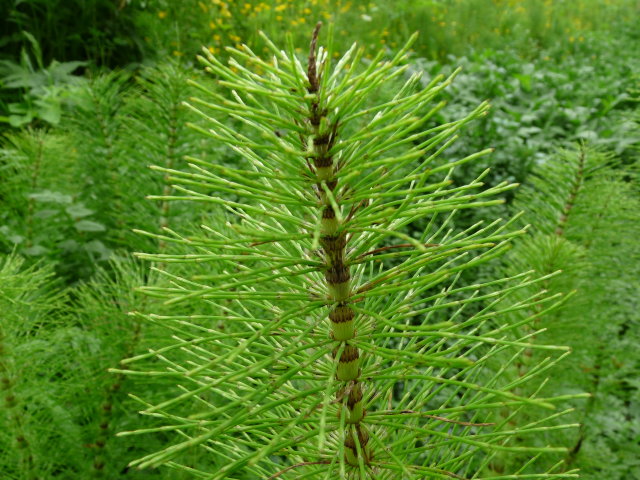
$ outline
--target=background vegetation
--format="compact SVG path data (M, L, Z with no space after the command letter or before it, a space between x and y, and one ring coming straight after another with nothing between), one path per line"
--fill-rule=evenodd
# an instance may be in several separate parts
M173 193L169 179L148 166L185 169L185 154L229 166L239 161L233 152L184 127L201 121L180 104L194 94L188 78L211 86L194 62L201 45L224 57L224 47L245 43L259 54L265 46L256 32L261 29L280 45L289 31L304 57L312 25L319 19L336 24L338 55L355 41L368 47L363 65L381 48L391 56L415 29L421 32L410 56L408 73L425 69L424 83L461 65L464 69L444 94L448 105L433 118L434 124L462 117L486 98L493 104L490 115L471 124L443 159L456 159L493 146L495 154L456 170L456 183L468 183L490 166L484 180L490 187L505 180L523 184L520 189L505 193L505 204L465 212L456 219L456 230L524 210L523 224L531 224L530 233L505 260L484 266L475 276L534 269L540 273L565 271L544 287L553 292L575 292L562 309L540 320L539 342L571 346L575 353L551 373L547 390L558 395L587 391L594 396L570 404L578 430L542 432L534 442L564 444L569 452L561 458L563 469L580 468L584 479L640 479L640 358L638 228L640 217L637 164L640 153L640 33L637 28L640 6L637 0L583 0L301 1L158 0L84 1L17 0L1 2L0 15L0 341L0 478L188 478L187 472L128 469L128 462L167 442L161 431L144 444L112 434L141 426L129 393L151 399L162 387L162 381L137 380L106 372L131 356L168 342L159 328L126 315L129 311L149 308L170 313L172 307L133 292L135 287L163 282L131 256L131 252L177 250L160 239L135 233L133 229L157 232L164 228L188 231L200 224L223 225L224 218L208 208L144 198ZM491 467L497 472L522 458L496 458ZM208 461L193 453L192 466ZM51 444L65 455L51 456Z

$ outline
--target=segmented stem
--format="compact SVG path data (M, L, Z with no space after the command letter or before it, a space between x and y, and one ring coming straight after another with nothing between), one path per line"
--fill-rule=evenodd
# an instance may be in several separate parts
M577 168L566 202L563 207L555 232L556 235L563 236L566 225L570 214L576 200L576 198L584 182L584 174L586 154L584 145L581 145L578 160Z
M328 118L326 108L322 105L323 93L320 87L324 69L322 64L318 69L316 53L317 41L321 23L317 23L311 41L307 77L309 84L307 90L313 96L310 102L308 120L312 142L310 159L313 165L311 169L317 179L316 192L319 199L321 220L320 243L324 256L325 274L328 296L332 303L329 319L331 327L330 336L338 343L333 352L334 358L339 355L336 378L344 384L337 393L337 403L345 405L341 410L341 415L346 415L345 423L354 427L345 429L344 443L345 459L348 463L355 466L359 465L359 451L366 465L371 461L371 454L368 445L369 436L362 422L366 413L363 404L364 393L360 379L360 353L357 347L348 342L356 336L355 321L355 313L349 303L352 291L350 268L346 261L346 251L348 240L345 232L341 230L342 217L339 203L341 187L337 178L339 167L332 157L331 150L335 143L338 130L338 122ZM345 342L344 348L340 349L339 342Z

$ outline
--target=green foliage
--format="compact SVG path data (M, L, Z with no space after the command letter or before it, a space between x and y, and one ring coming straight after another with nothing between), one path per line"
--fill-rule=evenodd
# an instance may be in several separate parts
M68 422L69 413L64 399L69 400L66 382L60 380L68 378L69 370L75 368L73 356L62 354L62 336L53 334L61 325L59 312L64 298L53 289L51 268L25 267L23 262L18 256L1 256L0 262L0 353L0 477L10 479L35 478L51 478L80 446L73 443L73 435L78 432ZM59 455L51 456L51 445L58 445Z
M90 60L98 65L111 67L122 66L140 59L141 42L137 35L134 23L135 13L138 9L138 2L103 0L83 0L79 1L57 0L18 0L2 2L0 6L0 23L2 56L15 61L26 44L23 34L27 31L42 47L42 57L46 64L55 60L62 61Z
M122 255L119 260L110 264L108 270L100 270L91 281L76 289L73 309L69 311L71 323L76 325L78 337L86 336L92 347L90 351L77 348L74 353L83 366L83 377L77 378L75 385L68 385L68 389L76 389L76 395L81 398L73 421L79 426L80 437L76 441L83 446L82 455L68 466L77 472L75 478L116 478L127 473L127 478L160 478L159 473L149 472L127 471L127 464L145 450L135 443L115 436L116 432L130 427L132 419L128 412L131 402L126 393L133 390L128 381L120 375L110 375L107 369L119 367L123 359L129 357L139 348L145 334L139 322L132 319L128 312L148 306L150 301L136 294L134 289L154 279L137 261ZM155 439L149 438L152 445Z
M187 225L205 213L177 203L170 205L166 201L146 202L145 196L153 194L170 194L172 190L165 178L156 174L149 168L151 164L177 170L185 168L184 155L198 155L204 159L208 155L228 156L223 151L207 150L205 142L185 126L189 122L198 122L197 116L181 105L194 91L186 82L192 74L175 64L144 68L133 83L129 74L117 72L94 77L76 90L73 105L66 109L62 129L35 129L6 134L0 153L0 195L5 199L0 209L0 244L7 253L17 247L22 254L31 257L45 257L57 264L56 270L70 282L87 278L118 249L133 250L154 248L154 241L133 233L133 228L157 231L174 223Z
M490 114L468 128L467 139L452 146L452 152L458 155L468 155L488 145L497 147L490 163L481 161L468 164L458 169L454 178L459 181L473 178L490 166L492 171L484 179L491 186L503 181L526 183L531 170L557 149L568 142L587 140L593 144L613 151L625 162L630 162L640 142L639 130L628 120L637 103L633 95L640 69L640 64L634 54L635 44L624 38L605 39L597 36L586 37L584 48L565 58L559 48L541 52L539 57L530 61L524 61L511 49L477 52L461 58L451 58L453 65L461 65L463 70L445 94L449 107L441 111L434 119L434 123L451 121L484 99L490 99L492 106ZM410 72L424 69L433 75L450 73L456 69L452 66L418 58L413 60ZM484 218L473 211L468 211L460 228L471 225ZM508 215L506 206L492 208L494 216ZM506 193L507 205L513 200L513 193ZM426 77L422 83L427 84L432 77ZM609 55L612 50L617 52L616 56Z
M383 22L388 30L395 33L390 39L397 38L397 34L420 30L424 35L415 48L421 55L434 60L445 61L449 55L465 55L469 50L502 49L507 45L525 59L537 58L540 50L555 48L563 52L570 52L583 41L585 36L592 32L601 32L608 37L612 31L635 28L633 18L638 12L638 5L635 1L620 0L615 2L594 0L573 0L569 2L537 0L440 0L412 1L396 2L375 2L374 21Z
M537 58L540 50L555 48L565 54L573 52L591 32L601 32L605 37L624 31L632 32L637 29L634 20L639 13L636 0L574 0L570 2L537 0L398 0L394 1L328 0L266 2L259 0L234 1L222 0L209 1L185 0L178 2L160 0L144 4L136 18L136 25L145 39L145 52L148 57L172 55L191 60L203 43L217 54L225 55L224 46L245 43L255 51L269 51L257 32L264 31L272 38L283 41L283 32L291 33L297 46L304 39L306 28L319 19L329 21L337 27L336 51L342 53L355 41L374 50L384 46L396 51L410 33L420 30L421 36L413 47L420 56L446 63L451 55L461 56L473 49L503 49L508 44L521 58Z
M640 363L632 345L636 344L640 331L636 316L639 295L637 238L640 233L640 206L634 186L627 182L614 157L583 147L576 151L563 151L538 167L529 186L519 194L517 206L526 210L526 219L532 223L532 235L514 250L508 261L507 272L531 267L541 274L562 269L563 275L544 285L552 293L575 290L574 294L557 313L535 320L536 342L569 344L573 351L571 362L553 370L546 389L558 393L591 392L593 396L585 402L575 403L576 411L570 416L582 425L579 431L560 437L556 432L537 439L538 443L557 441L573 446L563 460L567 468L579 467L585 479L618 479L635 478L640 472L633 445L638 434L640 422L637 412L640 390L633 380L638 374ZM533 352L528 359L534 366L541 359ZM531 367L524 361L519 367L519 373Z
M638 478L638 358L638 236L639 84L637 6L628 1L580 0L569 2L466 0L375 2L320 0L309 2L140 2L23 0L0 4L0 117L5 134L0 141L0 475L1 479L165 478L213 477L225 466L234 478L340 478L340 468L357 479L361 465L349 465L339 411L357 416L356 394L362 393L369 438L364 452L383 473L377 478L524 478L575 477L579 467L587 480ZM352 162L340 170L333 200L350 228L368 226L376 231L351 233L344 250L353 290L381 281L349 304L360 366L358 388L331 375L349 373L327 332L347 338L351 328L332 327L325 260L339 259L323 238L319 211L334 205L301 153L315 135L309 115L314 94L303 95L302 49L293 46L308 35L306 24L318 18L332 18L336 33L327 61L336 61L356 38L367 50L347 63L332 81L349 78L337 100L322 86L320 100L369 112L337 124L334 149ZM247 50L231 51L239 62L208 78L191 69L192 58L203 42L223 63L229 54L222 47L247 43L256 52L270 51L258 28L279 39L287 29L294 38L276 64L250 60ZM409 158L438 134L470 117L462 141L451 142L418 173L425 157ZM378 63L369 52L382 46L391 58L416 26L422 34L396 67ZM362 138L402 112L403 105L411 110L400 129ZM137 469L126 464L143 456L159 463L175 453L164 469ZM155 252L151 272L128 256L131 251ZM533 224L506 257L497 254L526 223ZM557 147L584 140L597 148L556 153ZM419 100L420 88L436 92L448 107ZM365 88L375 69L390 68L389 79ZM358 86L353 79L363 79L361 105L343 94ZM556 367L563 350L548 350L548 345L570 345L573 354ZM564 399L554 414L531 403ZM91 70L95 65L127 65L127 73ZM234 427L201 443L196 439L227 423ZM519 210L526 216L502 224L493 220ZM326 114L327 126L346 118L334 110ZM551 446L569 447L547 455L530 451ZM479 117L476 107L489 98L490 113ZM595 395L588 399L567 399L587 390ZM497 147L491 156L474 156L487 147ZM422 217L430 208L455 209ZM475 365L443 365L463 358ZM371 120L384 104L387 117ZM253 402L246 421L237 415ZM206 115L180 105L186 100ZM140 285L152 296L133 294Z
M0 122L7 123L13 127L18 127L29 124L43 121L54 126L60 122L63 104L74 91L75 87L83 82L82 78L71 74L79 68L85 66L85 62L74 61L61 63L53 59L48 67L44 66L41 49L39 45L32 35L24 32L24 36L30 41L29 45L33 58L25 47L21 51L19 64L9 60L0 60L0 88L17 92L13 94L4 91L0 99L0 104L7 110L7 115L0 116Z
M535 297L509 304L511 295L538 282L520 275L459 286L460 272L473 269L504 252L515 235L511 222L491 221L454 234L451 220L460 210L498 204L500 195L514 186L504 183L484 190L479 178L465 185L451 181L454 168L487 155L490 149L448 162L440 157L467 124L487 113L483 103L459 119L424 130L424 125L444 105L433 100L454 78L435 77L427 88L420 88L420 75L412 75L389 101L379 102L374 92L404 73L408 45L389 62L381 55L362 69L358 63L364 51L354 46L331 70L332 47L317 49L317 25L306 70L290 45L286 52L271 44L273 58L264 61L246 48L229 50L235 57L227 67L205 49L204 64L232 94L230 98L196 83L205 98L192 100L191 108L209 122L200 132L231 147L244 161L234 168L194 158L189 172L157 168L173 175L177 195L157 196L159 200L186 200L209 203L227 211L226 227L203 225L200 235L184 235L167 229L163 239L178 244L189 253L143 254L139 256L167 265L182 265L182 274L161 270L169 284L145 286L147 294L198 312L194 315L139 312L137 317L179 333L172 342L133 359L156 362L139 370L113 370L150 378L165 378L171 385L163 400L140 399L144 414L164 420L162 430L177 434L173 444L132 463L143 468L165 464L200 478L407 478L477 476L492 458L482 452L564 452L556 446L511 446L509 438L546 430L547 413L528 426L508 430L487 421L494 409L538 406L553 410L557 397L537 398L516 393L558 362L565 347L535 345L513 333L532 319L506 322L508 312L553 307L553 298ZM503 375L524 348L541 349L553 357L513 381ZM183 455L197 446L207 452L218 466L197 467L184 461ZM524 478L541 470L529 460L500 478ZM220 113L237 119L256 131L252 138L218 120ZM404 227L426 216L429 224L415 238L403 233ZM570 478L576 475L550 472L539 478ZM496 369L491 360L502 355L509 359ZM141 429L127 434L158 432L158 428ZM205 274L190 264L209 264ZM259 66L268 73L262 77L252 72ZM233 192L239 199L231 201L224 192Z
M4 256L0 263L0 397L0 477L7 480L36 479L119 478L123 475L133 479L165 478L162 472L129 470L126 465L154 444L160 448L166 441L161 433L147 438L145 448L130 439L114 437L114 433L140 424L129 412L133 405L127 394L136 390L122 375L110 375L106 369L117 367L143 343L146 330L128 315L128 311L147 307L153 302L134 293L134 288L155 280L140 264L128 257L110 265L109 271L100 270L91 282L75 288L72 300L56 292L51 269L28 267L18 256ZM146 396L161 390L162 384L150 382L146 385L136 385ZM167 478L180 479L180 475L173 474Z
M109 251L100 238L105 226L96 219L95 210L89 209L79 198L79 185L75 182L73 157L68 155L70 146L66 138L58 134L47 133L42 130L28 130L5 136L0 155L0 167L2 174L0 189L2 204L0 211L0 245L5 253L16 251L33 259L45 258L57 264L56 271L70 281L89 275L94 270L91 266L108 258Z
M125 152L122 156L122 165L118 181L123 191L136 193L126 201L127 208L125 230L138 229L157 232L162 228L175 228L181 225L188 225L202 214L184 204L163 201L153 202L144 201L145 196L157 194L168 195L172 193L168 173L162 177L148 167L154 166L179 171L188 168L184 157L197 155L203 157L210 154L210 149L192 129L187 128L187 123L199 121L196 116L182 105L195 91L187 82L194 75L174 62L143 69L136 79L137 87L135 94L130 96L124 109L124 146ZM140 250L155 248L154 242L144 244L139 234L128 239L128 244Z
M75 105L69 117L68 128L72 136L74 152L78 159L76 163L76 176L81 183L82 198L89 208L97 209L99 221L103 224L111 242L121 242L125 232L123 228L127 192L122 184L121 179L126 160L124 147L121 140L125 135L122 110L128 85L128 75L120 72L115 72L93 78L78 94Z

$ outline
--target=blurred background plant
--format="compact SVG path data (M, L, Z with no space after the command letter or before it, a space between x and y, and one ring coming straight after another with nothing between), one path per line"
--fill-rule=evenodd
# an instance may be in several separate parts
M562 45L566 55L579 48L593 31L606 34L623 29L632 33L636 25L629 11L640 8L635 0L602 1L596 0L553 1L545 0L411 0L405 1L311 0L304 1L278 0L271 2L258 1L190 0L176 2L160 0L141 8L138 19L140 31L145 31L145 48L165 54L191 57L204 42L215 53L223 53L223 46L245 43L257 52L264 47L256 31L263 30L272 38L279 38L285 30L293 33L295 46L306 44L305 30L318 19L336 24L338 34L337 53L344 51L355 40L376 50L381 47L394 49L416 30L422 33L413 48L419 56L440 61L448 61L450 55L466 55L470 50L501 49L507 44L525 58L534 58L539 50Z
M531 328L536 344L558 342L572 347L571 361L553 368L542 392L569 395L584 391L592 393L591 399L570 402L574 410L561 421L581 424L579 431L554 431L539 435L527 444L545 445L564 437L562 443L569 447L568 453L555 459L563 461L563 468L581 467L581 478L592 480L605 478L615 480L638 478L640 474L636 440L640 432L640 385L636 380L640 374L640 356L631 354L640 338L640 324L636 313L640 305L640 257L637 240L640 235L640 205L637 185L626 180L619 158L610 152L582 144L550 156L534 168L529 183L519 190L514 208L525 212L524 219L531 227L528 237L515 247L499 269L507 274L531 269L543 275L559 271L563 273L545 282L544 287L550 294L573 293L561 308L550 314L536 317ZM518 378L544 358L530 350L514 368L513 375ZM527 460L516 456L497 458L494 464L498 471L507 465L516 465ZM533 408L524 423L534 420L538 412ZM525 314L536 316L536 310ZM633 165L627 172L637 171Z
M97 65L113 68L142 60L141 44L135 23L135 14L141 6L129 0L8 0L0 3L0 30L3 34L0 38L0 58L15 60L24 48L34 41L42 47L42 62L47 65L54 60L61 62L83 60L89 60ZM25 31L30 33L33 40L24 38Z
M83 78L72 73L86 65L83 61L60 62L53 60L45 67L39 42L29 33L23 30L22 35L28 40L28 44L21 48L19 63L9 60L0 60L0 84L3 90L0 101L4 111L0 118L0 122L7 123L13 127L20 127L24 125L57 125L60 121L63 105L72 95L75 87L83 83Z

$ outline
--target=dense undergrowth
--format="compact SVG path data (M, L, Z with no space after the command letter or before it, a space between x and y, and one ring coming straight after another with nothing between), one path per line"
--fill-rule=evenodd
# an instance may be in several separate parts
M342 54L353 39L369 48L353 72L365 71L380 46L391 59L419 22L423 34L403 62L407 70L372 95L371 103L387 102L412 73L423 70L422 88L439 74L450 75L458 65L464 68L438 98L447 102L424 125L428 129L466 116L485 99L491 102L491 113L468 124L439 160L441 166L492 146L495 153L458 166L449 176L455 185L466 185L481 177L485 189L516 182L522 187L500 193L505 202L459 211L447 224L451 235L525 211L512 228L530 226L508 255L459 274L456 287L463 288L532 270L548 279L516 292L521 300L535 296L541 287L562 304L545 316L541 305L513 312L509 321L520 326L514 337L539 346L569 345L573 353L547 369L546 349L522 348L519 360L495 357L506 383L546 368L542 390L519 383L514 393L524 397L570 397L587 391L593 396L560 403L558 419L537 426L543 415L537 408L495 410L481 421L499 425L507 446L521 447L522 453L490 450L474 471L449 472L464 478L488 478L547 471L560 475L580 468L582 479L639 479L640 393L638 243L638 163L640 140L638 35L628 22L639 13L632 2L579 1L575 3L531 1L487 3L477 10L466 1L400 3L391 11L386 2L281 2L271 5L254 2L177 2L100 4L71 21L65 4L55 11L53 2L22 2L3 17L13 30L6 30L0 72L3 131L0 159L0 475L3 479L124 478L192 478L196 470L214 472L229 459L193 448L184 449L177 469L137 470L128 463L176 443L175 435L154 416L141 417L135 412L163 403L176 382L166 376L124 375L123 371L157 371L158 362L197 364L205 353L196 349L176 358L170 353L191 334L193 318L207 317L206 332L225 332L225 315L239 315L233 300L165 305L162 298L138 294L137 287L168 291L180 284L178 278L204 279L222 275L207 264L163 262L161 255L151 264L132 257L132 252L152 252L175 257L194 253L188 241L202 236L203 245L224 231L232 218L211 204L166 199L180 193L172 184L190 165L225 175L248 165L234 150L197 132L208 128L206 120L182 104L200 93L194 82L215 93L228 96L193 63L201 43L225 58L224 46L247 41L259 54L264 45L254 32L257 26L277 37L281 24L289 24L300 60L306 62L309 26L318 17L336 21L336 52ZM254 142L262 138L241 121L219 112L218 121ZM427 218L405 224L402 233L417 239L430 226ZM242 200L243 191L218 183L219 195L232 203ZM541 459L526 450L550 445L567 447ZM183 408L201 412L206 399L191 398ZM143 441L117 432L149 429ZM483 307L471 305L462 313L444 312L471 318ZM282 139L293 133L278 124L272 131ZM57 20L68 34L50 35ZM214 194L212 186L199 186L201 193ZM451 435L466 427L451 424ZM520 427L528 435L507 434ZM119 67L107 72L96 65ZM131 311L154 313L131 317Z

